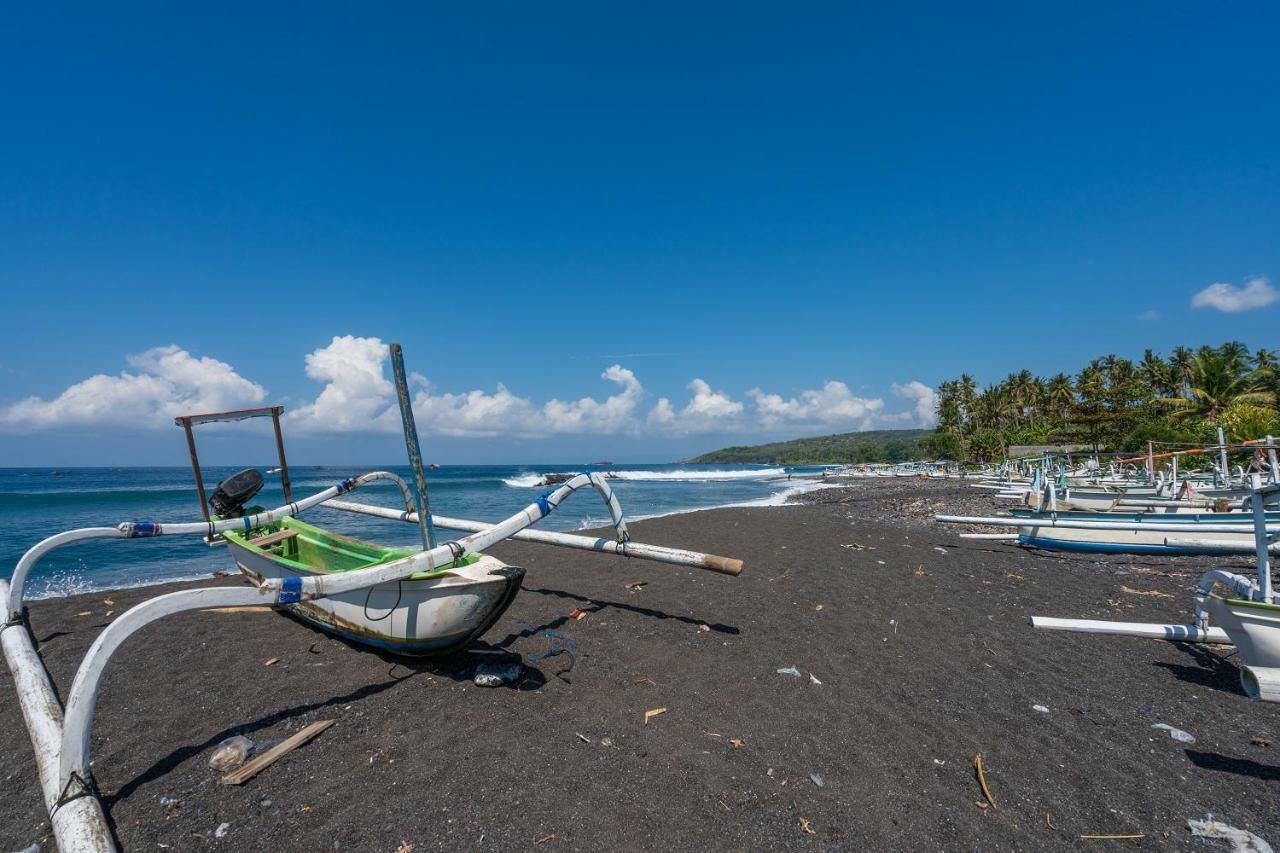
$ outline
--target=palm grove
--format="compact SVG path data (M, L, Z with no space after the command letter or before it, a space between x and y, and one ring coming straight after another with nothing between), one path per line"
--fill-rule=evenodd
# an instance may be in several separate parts
M938 386L938 430L921 442L922 451L934 457L986 461L1002 458L1009 446L1060 443L1088 444L1100 451L1145 451L1148 441L1170 445L1210 444L1216 441L1216 428L1223 427L1231 440L1240 441L1280 434L1280 373L1274 352L1262 348L1252 354L1240 342L1229 342L1218 347L1176 348L1166 359L1148 349L1139 363L1112 354L1094 360L1073 377L1062 373L1045 380L1024 369L981 391L968 373Z

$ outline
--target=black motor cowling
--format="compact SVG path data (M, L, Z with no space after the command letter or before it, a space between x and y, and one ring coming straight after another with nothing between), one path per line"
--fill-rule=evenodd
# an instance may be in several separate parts
M247 468L236 473L218 484L210 500L210 505L214 513L221 518L237 517L243 514L243 506L260 491L263 485L263 474L255 468Z

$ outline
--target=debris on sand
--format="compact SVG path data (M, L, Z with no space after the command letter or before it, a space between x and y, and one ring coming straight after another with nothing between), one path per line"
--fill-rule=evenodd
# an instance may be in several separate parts
M983 807L989 807L994 810L998 808L996 803L988 787L985 776L981 753L975 756L975 769L981 790L986 800L986 804L979 804Z
M1169 735L1173 740L1184 743L1195 743L1197 738L1185 731L1164 723L1157 723L1152 725L1152 729L1160 729L1168 731Z
M816 831L812 827L811 821L804 817L799 817L798 822L801 830L805 833L811 835L815 835Z
M650 719L657 716L667 713L668 708L664 707L653 709L644 712L644 724L647 725Z
M825 781L824 777L816 773L810 773L809 776L810 781L818 788L825 788Z
M778 669L776 673L786 675L796 677L800 677L802 674L798 668L793 665L788 667Z
M524 668L520 663L504 664L485 663L478 666L472 682L481 687L498 687L516 682L523 674Z
M1050 709L1046 706L1040 704L1036 704L1032 706L1033 710L1042 713L1049 713Z
M237 734L220 742L208 762L208 766L216 771L225 772L241 765L254 752L254 742L248 738Z
M1187 820L1187 826L1194 836L1230 841L1232 853L1273 853L1273 849L1268 842L1251 832L1233 827L1215 820L1210 814L1205 820Z

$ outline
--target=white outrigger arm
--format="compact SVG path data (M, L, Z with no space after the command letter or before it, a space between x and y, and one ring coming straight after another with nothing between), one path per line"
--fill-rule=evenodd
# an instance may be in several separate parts
M1257 567L1257 580L1217 569L1205 572L1198 581L1194 598L1194 621L1189 624L1139 623L1084 619L1069 619L1033 616L1029 622L1035 629L1162 639L1177 642L1232 644L1239 649L1243 662L1239 669L1242 688L1248 697L1280 703L1280 598L1274 590L1271 576L1269 531L1264 508L1266 497L1280 490L1280 484L1262 487L1255 474L1251 498ZM1217 585L1225 586L1230 591L1227 598L1213 595ZM1210 615L1226 628L1210 625Z
M417 523L412 492L400 476L377 470L345 481L307 498L247 517L191 523L125 522L115 526L70 531L47 538L23 554L9 584L0 580L0 600L6 601L7 619L0 629L0 642L18 687L18 696L35 751L43 795L57 842L63 853L115 850L93 786L89 757L96 700L109 659L125 640L150 623L178 613L224 606L282 606L367 588L450 565L460 559L511 537L708 569L736 576L742 569L741 561L695 552L630 542L621 508L606 479L597 473L580 473L506 519L493 524L438 518L443 527L475 530L471 534L383 565L338 574L267 579L258 587L218 587L191 589L160 595L134 606L106 627L88 650L71 685L64 718L50 679L35 650L25 619L24 590L29 572L45 555L64 545L95 539L134 539L173 535L215 536L223 530L249 530L300 513L376 480L390 480L399 486L406 501L406 512L385 511ZM613 541L524 530L553 512L569 495L589 484L607 504L617 538ZM333 502L335 508L365 513L377 507Z

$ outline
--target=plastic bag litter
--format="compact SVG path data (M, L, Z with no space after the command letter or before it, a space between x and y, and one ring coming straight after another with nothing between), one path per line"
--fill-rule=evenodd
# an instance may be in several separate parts
M524 666L518 663L512 664L483 664L477 667L473 680L476 685L482 687L497 687L512 683L520 679L524 672Z
M803 674L794 665L786 668L779 668L776 673L786 675L795 677L799 677Z
M1152 724L1152 728L1157 729L1167 730L1171 738L1176 741L1184 743L1195 743L1196 740L1194 736L1185 731L1163 723Z
M238 735L223 740L217 747L208 762L208 767L221 772L233 769L239 766L253 753L254 743L246 737Z
M1216 821L1210 815L1204 820L1188 820L1187 825L1192 834L1196 836L1230 841L1232 853L1274 853L1273 849L1265 840L1251 832L1233 827Z

